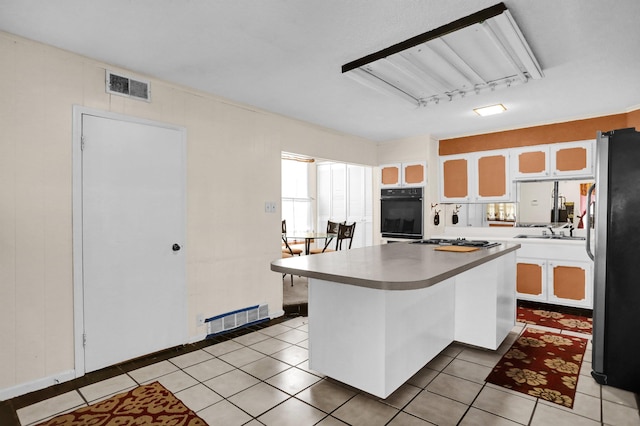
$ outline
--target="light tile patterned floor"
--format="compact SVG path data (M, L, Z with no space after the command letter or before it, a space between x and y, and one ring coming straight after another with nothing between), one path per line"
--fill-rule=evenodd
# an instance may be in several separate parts
M517 325L498 351L489 351L453 343L389 397L383 400L325 377L308 369L307 317L298 317L239 337L144 367L20 409L18 415L23 425L32 424L144 383L158 380L211 425L368 425L555 425L640 425L636 399L632 393L598 385L590 376L590 345L587 350L578 385L574 409L568 409L484 382L485 377L522 330L522 325Z

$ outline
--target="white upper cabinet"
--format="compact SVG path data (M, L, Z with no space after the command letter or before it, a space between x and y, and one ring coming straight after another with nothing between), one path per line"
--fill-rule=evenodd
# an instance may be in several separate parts
M457 202L472 202L470 187L475 187L475 183L472 179L472 171L471 167L473 160L473 154L459 154L453 155L441 156L439 160L440 168L440 201L452 203Z
M475 190L477 203L478 202L510 201L512 197L510 171L509 164L509 152L502 150L498 151L490 151L477 153L474 160L476 182L476 186Z
M512 173L514 180L538 180L547 178L551 175L550 160L550 150L548 145L540 145L511 149L512 167Z
M385 187L397 187L401 185L402 179L401 177L402 167L401 163L391 163L389 164L380 165L381 173L381 177L380 186L384 188Z
M474 203L510 201L512 196L508 150L498 150L445 156L440 157L440 201L444 203Z
M595 140L582 141L550 145L550 165L552 172L552 176L558 178L593 178L595 174L594 169L594 156Z
M395 163L385 164L380 166L381 172L381 179L380 184L381 188L396 187L420 187L426 185L426 162L422 161L417 161L415 162Z
M426 185L426 162L419 162L410 162L402 163L402 186L409 187L418 187Z
M531 180L589 178L594 178L594 154L595 140L582 141L531 146L520 148L511 149L512 157L512 172L514 180Z

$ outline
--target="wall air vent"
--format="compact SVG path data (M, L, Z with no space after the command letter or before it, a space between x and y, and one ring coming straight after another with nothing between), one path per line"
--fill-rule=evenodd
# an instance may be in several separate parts
M150 102L151 101L150 88L150 82L116 74L106 70L106 92L109 93Z
M217 334L225 332L234 329L269 320L268 305L264 304L262 305L256 305L212 317L205 320L207 327L207 337L211 337Z

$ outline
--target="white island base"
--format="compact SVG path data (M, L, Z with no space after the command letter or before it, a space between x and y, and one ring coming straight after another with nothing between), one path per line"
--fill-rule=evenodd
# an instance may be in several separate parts
M309 278L309 360L311 369L376 396L386 398L451 343L455 341L494 350L498 347L515 325L515 252L511 252L430 286L409 290L390 290L376 289L313 278Z

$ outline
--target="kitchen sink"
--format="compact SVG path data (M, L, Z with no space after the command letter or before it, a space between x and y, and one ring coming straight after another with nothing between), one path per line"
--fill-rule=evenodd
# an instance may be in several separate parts
M585 240L585 237L575 236L571 236L556 234L534 235L525 234L521 234L516 236L513 238L517 238L540 239L544 239L567 240Z

